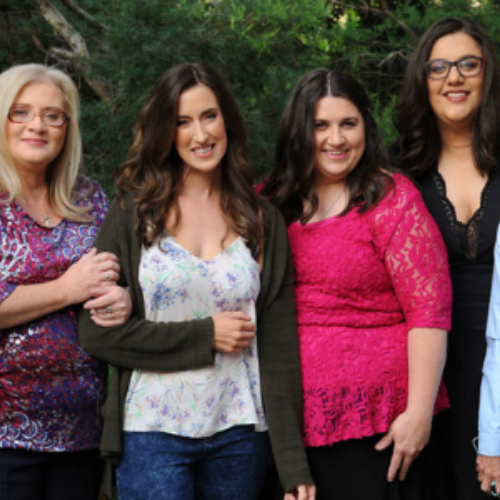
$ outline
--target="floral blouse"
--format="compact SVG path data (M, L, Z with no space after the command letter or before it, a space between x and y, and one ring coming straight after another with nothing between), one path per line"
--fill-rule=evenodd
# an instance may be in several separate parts
M254 424L257 431L267 430L262 406L257 346L255 338L251 345L240 353L215 353L214 365L205 368L171 373L153 373L137 370L133 372L126 403L124 428L128 431L159 431L194 438L211 436L217 432L241 424ZM143 292L147 319L158 322L177 322L204 318L226 311L241 311L255 319L255 306L260 289L259 265L253 258L243 239L239 237L211 260L205 261L195 256L177 244L173 238L169 236L147 250L143 247L139 272L139 282Z
M105 367L85 353L79 345L77 328L76 309L73 305L24 324L0 330L0 448L13 448L40 451L75 451L98 447L100 434L99 410L104 391ZM90 250L108 208L108 199L99 184L79 176L73 195L76 204L82 206L92 205L89 215L94 219L90 224L63 220L53 229L38 224L18 203L5 203L6 195L0 195L0 303L9 297L19 285L42 283L57 279L74 263Z

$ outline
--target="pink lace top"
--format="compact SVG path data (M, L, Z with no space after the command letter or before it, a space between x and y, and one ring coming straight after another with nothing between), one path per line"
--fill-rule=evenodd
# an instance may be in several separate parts
M304 390L304 439L306 446L322 446L345 440L386 432L394 419L406 409L408 382L407 338L409 330L416 327L451 329L451 289L447 255L439 230L425 207L420 194L410 181L400 175L394 175L396 186L378 205L361 214L355 208L345 215L307 224L292 223L288 228L295 268L295 288ZM449 407L445 389L441 384L435 408L436 412Z

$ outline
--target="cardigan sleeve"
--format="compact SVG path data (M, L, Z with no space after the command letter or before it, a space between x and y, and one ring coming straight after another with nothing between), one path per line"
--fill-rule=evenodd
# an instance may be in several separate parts
M257 334L264 406L274 458L281 481L286 492L301 484L313 484L302 439L302 382L296 321L293 282L293 270L288 239L284 222L278 213L268 207L267 212L266 236L263 271L261 276L262 290L257 307Z
M135 229L135 211L129 196L127 207L123 209L118 202L114 202L101 228L96 245L99 251L113 252L120 260L121 272L120 285L129 286L133 307L130 318L121 326L104 328L95 324L90 317L90 311L80 308L79 315L79 333L81 346L90 354L111 364L131 369L140 369L159 372L176 371L199 368L213 364L213 344L214 328L212 318L180 322L153 322L145 319L142 293L138 280L138 271L140 260L140 244Z

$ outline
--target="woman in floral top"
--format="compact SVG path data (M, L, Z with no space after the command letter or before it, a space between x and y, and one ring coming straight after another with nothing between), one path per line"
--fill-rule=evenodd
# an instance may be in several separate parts
M122 264L123 284L129 285L135 309L126 325L104 331L93 324L88 315L82 314L80 334L83 346L93 354L115 365L104 413L105 418L102 449L111 464L119 463L116 476L120 500L253 500L257 498L266 468L271 445L288 499L313 500L315 495L300 434L301 405L298 348L294 311L291 266L285 228L276 209L257 197L253 189L252 172L245 155L245 130L235 102L219 76L209 66L200 63L176 65L159 78L140 115L135 141L117 180L119 201L112 206L98 238L98 248L117 253Z
M78 93L71 79L62 72L39 65L22 65L11 68L0 75L0 130L6 131L0 136L0 482L0 499L11 500L25 498L45 500L96 500L102 467L97 452L100 433L99 408L103 394L105 375L104 367L81 349L78 342L76 305L97 296L89 305L94 309L94 320L103 326L112 326L123 322L128 312L127 293L115 286L120 268L116 257L108 253L99 253L91 247L108 208L106 196L98 184L78 175L81 158L81 139L78 124Z
M309 73L299 81L285 110L279 131L275 169L264 191L282 211L287 221L295 272L295 290L304 390L304 437L313 476L318 487L318 499L353 500L420 499L419 463L412 463L428 441L433 412L447 408L447 398L443 387L438 391L445 356L446 332L450 327L451 289L446 253L439 231L425 207L418 191L409 180L398 174L392 174L371 113L369 98L359 83L348 75L325 69L318 69Z

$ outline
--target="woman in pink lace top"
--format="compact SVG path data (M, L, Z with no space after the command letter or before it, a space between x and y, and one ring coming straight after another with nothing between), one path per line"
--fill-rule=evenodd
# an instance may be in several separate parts
M440 383L446 348L446 332L450 327L451 290L446 251L439 231L425 207L418 191L406 177L390 171L386 154L379 140L376 125L371 115L369 98L357 81L346 75L325 69L317 69L304 76L295 89L283 115L278 138L276 167L264 190L281 210L287 222L295 270L295 287L304 389L304 437L319 499L354 500L416 499L420 498L420 477L418 460L409 468L428 441L433 414L449 406L445 390Z

